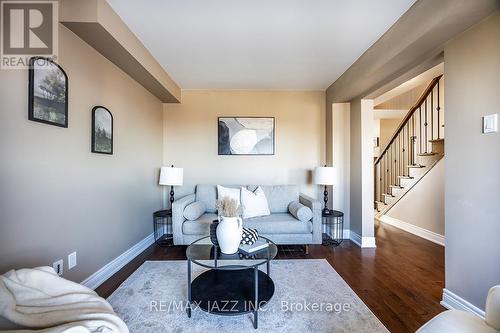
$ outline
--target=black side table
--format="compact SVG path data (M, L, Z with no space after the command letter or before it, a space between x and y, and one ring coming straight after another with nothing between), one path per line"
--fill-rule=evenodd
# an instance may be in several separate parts
M172 212L169 208L168 210L160 210L153 213L154 225L154 237L156 244L162 247L167 247L173 245L172 218Z
M343 222L344 216L343 212L338 211L334 210L330 210L328 214L322 214L322 221L325 226L325 233L322 234L322 245L331 246L335 246L333 247L339 246L343 239Z

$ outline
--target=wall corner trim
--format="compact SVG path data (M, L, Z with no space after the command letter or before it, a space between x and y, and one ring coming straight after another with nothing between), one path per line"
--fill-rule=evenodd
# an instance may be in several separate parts
M442 301L439 303L443 306L448 309L452 309L465 311L476 315L484 319L485 317L485 312L464 299L445 288L444 287L443 292Z
M351 230L350 233L350 240L362 248L376 248L376 244L375 237L362 237L358 234Z
M96 272L80 283L91 289L95 289L98 287L132 260L154 243L154 234L152 233L110 262L104 266Z
M445 246L445 236L436 233L420 227L411 224L400 220L395 218L390 217L386 215L384 215L376 219L381 222L395 227L425 239L442 246Z

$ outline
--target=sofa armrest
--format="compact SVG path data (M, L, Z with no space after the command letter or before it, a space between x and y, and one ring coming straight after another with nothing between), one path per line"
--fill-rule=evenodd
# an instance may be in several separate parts
M183 213L186 206L187 206L195 201L195 194L190 194L174 201L172 204L172 227L174 244L178 245L183 244L183 240L182 225L185 220Z
M304 205L310 208L313 213L313 217L312 221L313 225L313 244L322 244L322 206L321 202L311 197L301 193L299 197L299 202Z

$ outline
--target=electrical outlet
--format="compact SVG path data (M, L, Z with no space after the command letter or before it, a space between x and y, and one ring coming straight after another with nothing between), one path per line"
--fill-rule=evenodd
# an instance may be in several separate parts
M56 272L59 276L62 276L63 274L63 260L61 259L53 263L53 267Z
M74 252L68 255L68 268L69 270L76 266L77 264L77 254L78 253Z

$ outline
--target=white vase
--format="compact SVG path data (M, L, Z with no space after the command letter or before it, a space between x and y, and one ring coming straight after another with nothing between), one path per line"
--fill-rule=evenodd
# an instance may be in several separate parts
M218 225L216 230L217 240L222 253L227 254L232 254L237 252L242 238L242 219L238 217L225 217L221 216L220 221Z

